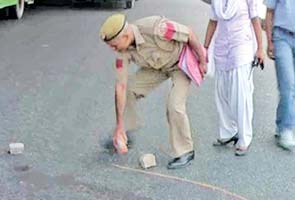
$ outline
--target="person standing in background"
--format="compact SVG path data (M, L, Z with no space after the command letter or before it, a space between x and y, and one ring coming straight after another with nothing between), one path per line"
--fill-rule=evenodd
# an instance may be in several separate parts
M208 49L215 31L216 33L214 44L214 60L216 67L215 76L216 80L215 89L215 97L219 118L219 139L212 145L217 146L224 146L232 141L236 146L235 155L240 156L245 155L252 140L253 97L253 93L254 89L252 71L252 62L255 56L261 65L264 59L264 55L262 45L261 25L258 16L258 5L257 0L212 0L211 6L212 10L212 14L208 26L204 46ZM216 29L218 24L218 32Z
M268 57L275 60L275 64L279 94L279 103L277 109L276 124L277 128L276 133L276 138L278 138L278 145L284 149L289 150L295 146L295 139L293 131L295 123L295 112L294 108L295 88L295 12L295 0L265 0L264 2L267 7L266 20L266 29L268 45L267 52Z

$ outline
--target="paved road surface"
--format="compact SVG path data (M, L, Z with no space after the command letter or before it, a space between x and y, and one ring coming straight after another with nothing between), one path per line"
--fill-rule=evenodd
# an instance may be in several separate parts
M273 63L268 60L264 71L255 70L255 106L254 129L255 135L250 152L246 157L240 158L235 157L233 147L215 148L211 145L217 135L217 116L214 101L214 79L207 79L201 88L192 87L188 103L188 111L190 116L196 152L196 158L192 166L182 170L169 171L165 168L168 160L168 136L165 115L165 102L171 82L165 83L139 104L142 115L146 126L138 131L136 147L126 156L115 155L104 149L102 144L110 137L115 123L114 116L113 91L114 76L112 66L113 53L98 39L98 30L103 20L116 10L92 8L73 9L66 7L39 7L27 12L22 21L4 20L0 21L0 185L0 199L6 200L35 199L53 200L66 199L76 200L101 199L200 199L205 200L228 199L275 200L281 199L290 200L295 199L295 165L294 154L283 151L275 146L274 131L275 108L277 101L277 90ZM120 10L126 12L130 20L150 15L161 14L191 26L203 41L209 14L209 6L202 1L152 0L139 0L133 10ZM156 153L158 166L144 173L133 169L139 169L138 158L142 153ZM10 142L23 142L25 146L25 154L18 156L11 156L5 152Z

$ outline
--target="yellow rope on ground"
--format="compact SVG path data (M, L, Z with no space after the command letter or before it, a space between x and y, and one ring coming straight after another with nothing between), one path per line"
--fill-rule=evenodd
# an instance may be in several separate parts
M123 166L113 164L111 165L115 167L124 170L131 171L143 174L155 176L168 179L184 182L188 183L201 187L215 191L217 191L227 196L228 196L232 197L238 200L247 200L247 199L243 197L228 191L222 188L215 186L210 185L205 183L198 182L174 176L162 174L160 173L146 171Z

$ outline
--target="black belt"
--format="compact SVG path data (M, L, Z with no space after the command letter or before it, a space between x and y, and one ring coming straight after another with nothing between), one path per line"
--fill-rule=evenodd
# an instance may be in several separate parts
M292 35L290 36L295 37L295 32L290 31L284 28L278 27L280 30L288 34L288 35Z

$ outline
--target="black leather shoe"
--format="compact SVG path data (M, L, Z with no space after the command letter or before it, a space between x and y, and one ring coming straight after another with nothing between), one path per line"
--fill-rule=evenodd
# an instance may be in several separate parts
M176 169L183 168L189 165L194 158L194 151L189 151L191 152L186 153L179 157L175 158L171 161L168 163L167 168L170 169Z

